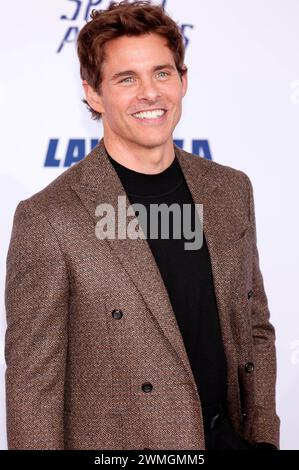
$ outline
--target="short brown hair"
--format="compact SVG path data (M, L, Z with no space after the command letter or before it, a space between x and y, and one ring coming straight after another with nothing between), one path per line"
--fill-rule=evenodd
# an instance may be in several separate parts
M185 46L183 38L178 24L167 15L162 7L157 5L153 5L148 1L135 1L131 2L126 0L119 2L112 2L106 10L92 10L91 15L91 19L81 30L78 36L77 45L77 50L80 63L80 73L82 80L86 80L91 87L100 94L101 92L102 73L101 66L105 58L105 54L104 47L106 42L124 35L131 36L139 36L148 33L155 33L166 38L169 49L172 51L176 67L181 76L186 72L186 68L184 68ZM86 100L83 100L92 114L92 118L98 120L101 118L101 114L92 109L88 104Z

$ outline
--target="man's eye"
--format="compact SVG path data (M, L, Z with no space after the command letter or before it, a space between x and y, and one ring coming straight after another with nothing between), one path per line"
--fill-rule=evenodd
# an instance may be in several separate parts
M160 71L158 74L158 76L162 76L162 78L169 76L169 73L164 71Z
M123 79L119 82L122 83L129 83L133 81L133 77L127 77Z

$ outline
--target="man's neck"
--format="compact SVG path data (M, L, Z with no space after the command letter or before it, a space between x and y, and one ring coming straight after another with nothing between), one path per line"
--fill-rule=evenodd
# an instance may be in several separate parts
M147 174L156 174L160 173L170 166L175 157L173 145L173 140L171 139L164 146L153 148L149 148L138 146L135 144L128 146L128 144L124 145L121 141L113 141L104 136L104 144L107 151L112 158L122 165L137 172Z

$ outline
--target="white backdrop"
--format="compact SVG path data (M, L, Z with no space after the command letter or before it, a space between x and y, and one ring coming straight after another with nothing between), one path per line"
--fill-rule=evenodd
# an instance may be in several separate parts
M281 449L299 449L299 411L298 407L299 371L299 323L298 308L299 254L298 250L299 154L299 134L298 130L299 110L299 0L166 0L165 8L184 29L187 45L186 62L189 68L189 90L184 102L183 117L174 134L175 139L183 140L185 149L246 172L253 183L255 199L258 243L260 262L273 323L277 333L278 377L277 395L278 413L281 419ZM89 152L92 140L102 137L102 126L91 120L89 114L81 100L83 96L74 41L92 4L97 8L106 8L109 2L104 0L16 0L12 2L1 2L0 36L1 59L0 64L1 153L0 170L1 212L0 289L1 293L0 422L0 448L6 449L4 374L5 370L4 351L5 313L3 296L5 275L5 263L13 216L17 203L43 188L71 164Z

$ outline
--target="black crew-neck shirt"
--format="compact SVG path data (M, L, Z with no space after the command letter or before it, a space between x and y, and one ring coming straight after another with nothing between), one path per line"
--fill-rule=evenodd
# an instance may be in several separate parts
M204 234L202 248L195 250L186 250L184 244L193 241L183 236L179 239L173 238L171 229L169 239L162 239L159 232L159 239L152 239L149 234L150 220L149 216L150 204L179 204L182 209L184 204L189 204L191 208L192 220L191 231L195 229L194 219L195 215L195 207L193 199L176 156L168 168L157 174L146 174L134 171L122 165L108 155L109 159L118 175L126 192L130 204L141 203L147 208L148 216L148 235L147 241L155 259L168 293L185 346L201 401L203 406L213 405L226 400L226 387L227 377L226 362L220 328L209 253Z

